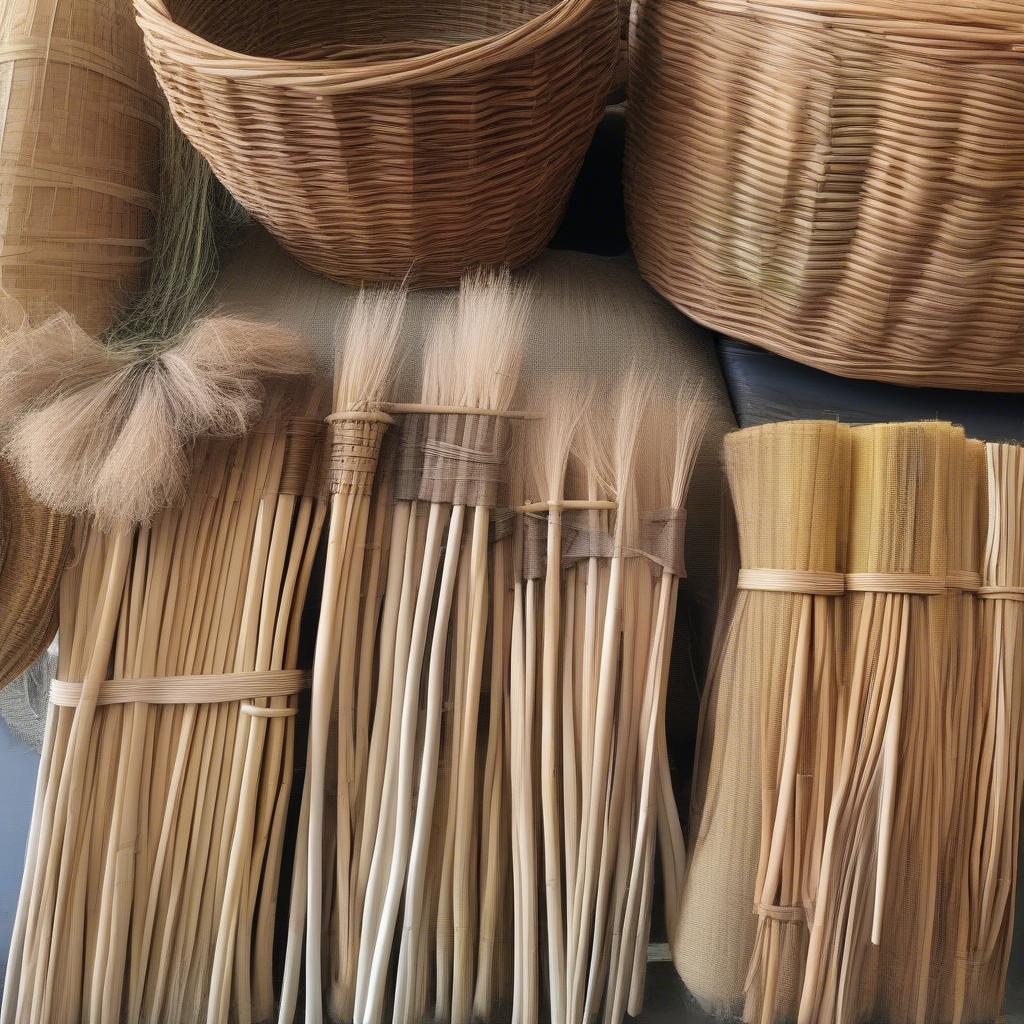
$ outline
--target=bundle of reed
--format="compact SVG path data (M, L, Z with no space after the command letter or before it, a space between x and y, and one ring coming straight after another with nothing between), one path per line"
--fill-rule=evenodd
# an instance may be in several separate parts
M752 896L757 925L745 989L744 1019L763 1023L794 1017L807 941L806 909L814 905L816 878L831 797L835 714L840 688L842 574L850 463L850 431L837 424L812 423L801 427L769 427L733 435L727 440L726 459L737 515L743 564L737 583L747 602L764 606L765 622L774 617L779 635L757 657L771 666L764 674L759 696L761 780L761 830L757 873Z
M675 964L693 995L716 1012L739 1013L746 996L747 1017L758 1020L792 1012L798 992L806 940L804 904L814 891L813 861L822 842L828 805L832 734L827 724L838 695L836 660L839 652L836 595L842 593L841 559L850 453L849 429L834 422L789 422L748 429L726 437L726 467L739 530L741 567L735 599L724 607L729 619L704 697L702 739L690 864L682 896L674 939Z
M324 510L315 493L319 421L299 418L278 398L261 414L263 379L308 371L308 354L297 338L250 324L214 320L200 324L175 346L138 356L85 347L58 382L46 374L55 352L38 356L37 397L15 424L13 452L30 485L68 512L79 514L75 560L62 581L60 653L25 874L0 1017L5 1023L163 1020L264 1021L272 1014L270 975L276 895L289 790L296 696L305 678L297 668L298 624ZM239 442L202 439L205 434L240 434Z
M968 818L963 864L955 956L945 960L953 984L943 1021L978 1022L997 1019L1002 1008L1013 930L1019 848L1019 826L1024 785L1024 746L1021 734L1024 712L1024 519L1020 500L1024 483L1024 448L1003 444L984 445L987 483L987 538L982 562L981 615L978 638L978 679L971 716L974 720L974 740L966 772L975 786L965 799L962 810Z
M862 426L853 431L853 462L847 588L848 679L839 710L835 781L824 845L799 1013L800 1021L855 1021L874 1015L891 1022L928 1021L944 794L942 763L942 694L948 654L947 540L950 446L964 446L963 432L941 422Z
M306 932L306 1020L323 1020L322 989L330 988L333 1005L345 1020L352 1016L351 971L326 977L321 956L324 939L324 909L337 928L338 949L351 966L358 918L353 916L360 814L365 799L368 747L366 741L373 649L379 611L378 584L386 501L371 507L381 446L391 419L381 408L393 378L398 330L405 298L401 290L358 294L338 350L331 429L329 472L330 501L327 556L313 669L310 732L300 820L300 843L296 853L288 952L280 1009L281 1020L292 1020L297 997L303 926ZM336 853L329 876L331 899L324 897L324 839L325 793L329 776L337 796L336 819L330 832ZM333 733L334 748L330 771L328 745Z
M592 413L584 422L585 443L567 476L565 464L574 421L571 401L545 422L544 462L538 475L544 499L525 508L546 518L541 559L526 558L524 662L540 664L540 790L544 829L544 889L551 1020L620 1020L624 1012L638 1013L642 1001L652 900L655 820L664 834L663 860L677 873L685 856L674 803L669 796L671 822L663 818L664 703L679 579L684 575L685 497L704 422L704 406L695 393L664 400L646 375L632 371L622 383L610 433ZM560 867L565 860L564 897Z
M491 561L504 546L490 544L491 515L505 476L509 415L518 380L528 293L506 274L472 275L463 281L456 308L442 308L431 332L419 405L393 407L413 421L403 429L399 458L414 462L397 473L389 566L385 587L373 736L385 736L380 796L362 827L365 878L353 1013L357 1021L379 1022L385 1008L389 971L397 944L398 966L394 1006L395 1020L418 1018L426 1007L430 956L433 952L435 1014L461 1023L471 1018L476 995L489 1002L487 969L478 983L477 955L484 922L477 877L481 793L477 783L482 751L489 801L493 802L499 720L490 715L483 730L480 713L485 676L495 678L495 657L485 671L488 620L505 623L504 589L491 584L497 573ZM491 900L487 928L496 928L497 911ZM400 941L396 943L399 909L405 895ZM488 836L492 867L495 838Z
M972 838L976 813L979 781L978 761L982 732L980 706L981 663L979 590L982 580L980 572L986 522L985 443L970 440L949 445L949 511L946 528L949 550L946 603L948 651L940 693L942 798L940 813L940 853L932 963L933 982L928 1020L951 1021L957 1019L956 1003L963 998L970 959L961 953L964 923L969 919L969 887Z

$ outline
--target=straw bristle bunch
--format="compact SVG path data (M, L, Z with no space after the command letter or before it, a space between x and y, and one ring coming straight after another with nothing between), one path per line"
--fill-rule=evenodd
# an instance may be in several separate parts
M312 365L307 345L294 335L271 327L225 318L201 320L176 342L150 351L115 351L90 338L68 317L57 317L33 327L26 322L10 334L0 354L0 398L7 435L5 450L36 500L67 515L92 515L103 525L147 522L156 511L182 496L191 443L202 435L231 436L244 432L261 410L264 377L308 374Z

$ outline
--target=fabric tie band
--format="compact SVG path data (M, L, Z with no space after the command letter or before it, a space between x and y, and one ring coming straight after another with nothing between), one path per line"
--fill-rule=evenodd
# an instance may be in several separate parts
M274 671L183 676L169 676L105 681L101 683L97 704L104 705L131 703L165 704L207 704L291 696L309 686L309 673L303 670L280 670ZM84 685L54 679L51 686L50 701L56 706L76 707L80 701ZM269 709L256 709L259 714Z

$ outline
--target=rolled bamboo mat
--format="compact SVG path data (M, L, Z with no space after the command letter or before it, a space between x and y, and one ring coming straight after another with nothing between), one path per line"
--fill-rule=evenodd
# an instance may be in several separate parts
M4 5L0 20L0 61L4 117L0 139L0 286L36 317L69 310L89 332L106 330L122 302L141 282L154 230L159 176L159 148L163 109L129 0L19 0Z
M909 385L1011 391L1024 389L1022 221L1024 136L1024 69L1019 12L1003 3L900 4L738 0L637 0L631 40L630 123L626 160L626 191L630 235L641 271L654 287L694 318L728 335L837 374Z
M727 436L726 467L739 530L741 565L740 586L730 613L730 624L705 693L690 831L690 862L673 941L675 963L683 980L702 1005L717 1012L740 1012L755 943L776 965L775 994L767 1000L791 1010L798 995L805 943L802 887L792 872L781 893L778 886L762 901L767 863L759 866L759 849L767 856L782 789L776 777L782 766L783 734L791 709L788 690L794 664L814 647L816 667L834 642L829 586L839 566L845 487L849 463L849 428L825 421L770 425ZM791 776L789 791L797 817L810 814L814 787ZM747 589L748 584L785 587L788 572L790 587L802 582L805 593L782 589ZM806 750L795 765L806 769ZM813 621L814 643L806 637ZM754 1000L763 998L759 981ZM813 693L807 715L817 702Z

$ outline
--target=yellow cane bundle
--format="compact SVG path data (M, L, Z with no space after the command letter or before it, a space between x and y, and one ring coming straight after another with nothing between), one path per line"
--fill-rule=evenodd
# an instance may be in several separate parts
M14 452L27 479L65 510L80 514L73 565L61 583L61 647L36 810L4 996L3 1021L269 1020L273 1007L270 977L276 895L290 782L296 696L305 678L297 668L299 619L323 514L315 492L319 427L274 402L261 413L261 378L305 370L309 361L295 338L245 324L210 320L172 348L134 358L99 350L85 351L61 381L48 385L40 368L41 403L25 411L16 425ZM241 441L202 440L202 434L244 432Z
M705 729L701 748L690 864L674 937L675 964L690 990L703 1004L717 1011L740 1012L747 992L747 1014L755 1021L792 1011L798 991L806 938L803 906L815 883L810 861L821 842L827 810L828 777L818 778L810 766L820 756L827 764L831 736L822 725L837 694L837 596L842 593L841 558L849 459L849 429L833 422L793 422L744 430L727 438L726 465L739 527L742 567L728 637L705 696Z
M974 728L967 773L975 786L962 803L962 813L965 818L964 853L967 861L960 876L956 942L944 964L948 995L942 1019L959 1023L993 1020L1002 1008L1013 930L1019 851L1019 830L1024 773L1021 729L1024 722L1024 515L1020 499L1024 482L1024 448L1003 444L985 444L987 491L987 537L982 564L981 611L977 683L971 712Z
M893 1022L926 1021L942 826L941 693L948 656L946 590L949 445L964 445L962 432L946 424L897 424L856 428L854 438L848 572L846 693L840 710L837 768L800 1006L800 1021L860 1019L873 1010Z

